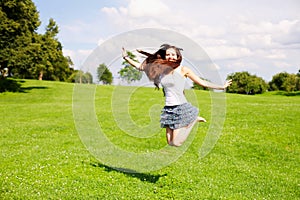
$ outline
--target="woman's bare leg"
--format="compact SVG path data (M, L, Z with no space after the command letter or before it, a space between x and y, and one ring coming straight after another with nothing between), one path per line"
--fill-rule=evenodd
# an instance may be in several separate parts
M186 140L190 133L193 127L196 123L197 122L205 122L207 121L203 118L198 116L197 119L190 124L188 126L173 130L173 138L172 142L174 146L181 146L185 140Z
M193 127L197 121L196 119L195 121L188 125L188 126L173 130L173 142L174 146L181 146L185 140L186 140L190 133Z
M166 127L166 133L167 143L172 146L173 146L173 129L171 129L168 127Z

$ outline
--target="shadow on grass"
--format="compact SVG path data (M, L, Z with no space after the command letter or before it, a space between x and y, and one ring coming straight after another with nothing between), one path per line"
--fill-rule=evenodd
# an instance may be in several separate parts
M17 81L12 79L6 78L0 78L0 93L5 92L20 92L21 90L21 84Z
M47 87L41 86L23 87L22 88L22 83L26 82L22 80L16 80L9 78L0 78L0 93L7 92L17 92L26 93L30 90L35 89L47 89Z
M49 87L41 86L34 86L30 87L21 87L20 91L18 92L26 93L31 90L36 89L46 89Z
M130 169L119 168L115 168L99 163L90 163L92 166L97 167L103 168L108 172L112 172L112 171L121 173L127 176L139 179L144 182L144 181L152 183L156 183L159 179L161 177L167 176L167 174L161 175L153 175L144 173L140 173Z
M279 91L275 93L276 95L291 96L300 96L300 91L293 92Z

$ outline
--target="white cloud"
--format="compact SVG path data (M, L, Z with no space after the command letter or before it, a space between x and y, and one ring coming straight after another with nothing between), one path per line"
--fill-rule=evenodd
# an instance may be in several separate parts
M289 66L290 68L290 64L286 62L282 61L275 61L273 62L275 66L276 67L283 70L284 72L284 69L288 68Z
M291 44L296 42L300 44L300 24L298 20L288 20L285 19L273 24L271 21L259 21L255 23L251 23L246 21L237 21L232 25L232 29L236 35L240 37L240 44L252 48L277 48L281 45Z
M100 10L106 14L113 23L120 29L125 29L129 30L134 28L149 27L161 27L161 22L166 20L171 21L175 21L176 17L174 17L170 11L168 6L163 3L163 1L157 0L130 0L127 7L105 7Z
M182 18L181 12L177 12L175 16L170 7L164 3L166 1L156 0L130 0L127 7L109 7L111 8L105 7L100 10L107 15L111 21L115 25L117 29L122 30L130 30L138 28L163 28L165 29L171 26L175 28L185 24L187 22L186 18Z
M239 58L246 57L253 55L253 52L247 48L243 47L233 46L228 46L223 45L219 46L212 46L205 48L206 51L210 58L214 60L231 59L235 59Z
M201 45L211 59L216 62L221 71L224 66L222 62L226 62L227 69L232 70L231 68L249 70L253 72L254 70L261 71L265 75L271 72L273 66L278 70L278 65L288 67L282 63L290 63L290 60L300 60L288 53L287 48L300 49L300 29L299 16L295 17L295 9L287 10L290 6L284 5L276 1L273 5L280 6L278 9L267 7L268 3L264 2L262 4L257 2L247 3L236 3L235 1L227 4L223 2L222 10L219 3L199 1L189 1L189 3L177 2L169 0L154 0L150 1L144 0L130 0L126 7L103 8L102 12L106 13L110 20L119 31L132 30L138 28L156 28L169 29L185 35ZM280 15L277 11L282 8ZM289 2L291 5L296 3ZM276 62L271 61L276 60Z
M72 41L93 42L99 44L103 43L105 39L98 39L109 37L102 32L109 30L112 33L124 32L141 28L156 28L172 30L185 35L196 42L201 45L211 59L218 65L221 71L224 66L222 62L226 62L227 69L232 70L229 68L256 70L266 73L268 72L261 70L268 68L270 74L273 66L278 70L278 66L287 67L299 62L298 54L300 47L300 16L291 5L296 6L296 2L290 1L283 5L275 0L274 7L267 7L268 3L255 1L246 3L245 2L227 1L208 2L206 1L191 1L186 2L167 0L128 0L125 4L113 7L106 6L101 8L102 22L100 23L84 21L78 21L65 27L62 33L66 39L65 41ZM83 58L87 55L79 50L73 50L71 58L77 59L80 58L82 64ZM293 49L293 54L289 53L291 49Z
M186 23L184 23L178 27L178 31L192 38L198 37L199 38L216 39L221 40L220 38L226 34L226 31L224 27L215 26L211 26L203 24L200 24L192 20L188 20L188 18L185 19L190 22Z
M119 13L119 12L116 8L112 7L104 7L100 10L103 12L109 15L113 16L114 15L118 15Z
M264 48L272 46L273 44L272 36L269 34L250 34L246 35L242 35L241 37L240 44L244 46L246 46L252 48L258 48L256 47Z
M195 39L196 42L205 47L214 46L224 46L229 45L228 40L220 38L210 38L206 37L206 38L199 37L198 39Z
M280 49L273 49L273 50L265 52L266 54L266 58L274 60L272 59L286 59L287 57L286 53L282 50Z
M227 68L235 71L245 71L250 70L248 71L253 71L253 69L257 69L261 68L255 63L249 62L245 62L242 60L238 60L231 63L231 64L227 66Z
M69 56L73 62L74 64L74 68L76 69L80 69L82 64L83 64L86 58L91 54L93 50L84 49L78 50L63 49L63 52L64 56Z
M277 34L275 38L275 40L283 45L289 45L296 44L300 44L300 20L295 20L289 21L285 20L280 23L282 28L282 30L281 34Z
M137 18L142 17L151 17L160 18L160 17L170 13L169 7L162 2L164 1L156 0L150 0L152 1L146 0L131 0L128 6L128 15L131 17ZM172 21L172 14L170 17Z

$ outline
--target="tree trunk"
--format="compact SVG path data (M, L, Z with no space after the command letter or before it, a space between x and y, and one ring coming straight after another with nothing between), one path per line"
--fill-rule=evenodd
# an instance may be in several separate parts
M42 80L43 76L43 71L40 71L38 80Z

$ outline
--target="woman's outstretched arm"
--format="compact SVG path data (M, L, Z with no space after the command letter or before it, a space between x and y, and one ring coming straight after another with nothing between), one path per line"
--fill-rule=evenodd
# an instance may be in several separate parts
M123 46L122 49L122 55L123 59L129 63L131 65L139 70L143 70L141 67L141 63L135 61L128 56L127 52Z
M197 76L192 70L187 67L183 67L182 70L183 75L191 79L192 81L201 86L213 89L224 90L229 86L231 85L232 81L233 80L227 80L224 85L219 85L212 83L208 81L206 81Z

